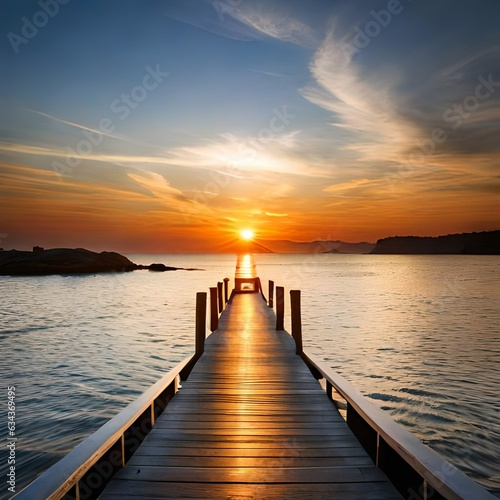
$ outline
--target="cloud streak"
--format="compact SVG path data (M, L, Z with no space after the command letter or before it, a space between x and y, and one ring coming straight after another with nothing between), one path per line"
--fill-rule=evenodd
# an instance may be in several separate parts
M67 125L74 128L85 131L95 134L104 136L123 141L129 142L131 140L124 137L114 134L108 133L104 131L95 129L76 123L59 118L43 112L38 111L31 109L26 110L30 112L50 119L56 122Z
M373 75L363 74L354 61L346 60L341 40L336 39L332 30L327 36L315 54L310 66L311 73L315 81L315 85L309 85L300 90L302 95L311 102L332 113L332 126L348 131L351 135L351 140L344 148L355 153L358 160L369 162L399 162L403 154L417 135L417 129L409 122L402 120L395 108L396 104L392 96L392 82Z
M240 7L229 10L230 15L234 18L258 32L265 35L278 40L309 48L317 46L317 35L308 25L297 19L285 11L269 12L267 4L247 6L244 1Z

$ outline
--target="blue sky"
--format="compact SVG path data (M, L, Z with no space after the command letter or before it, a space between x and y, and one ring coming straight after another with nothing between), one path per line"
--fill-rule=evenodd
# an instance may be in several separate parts
M437 234L498 228L500 104L500 3L486 0L478 6L469 1L354 1L148 0L2 1L0 58L2 73L0 83L0 174L2 178L0 231L4 246L75 245L135 250L184 251L214 248L214 242L248 225L262 238L371 240L393 234Z

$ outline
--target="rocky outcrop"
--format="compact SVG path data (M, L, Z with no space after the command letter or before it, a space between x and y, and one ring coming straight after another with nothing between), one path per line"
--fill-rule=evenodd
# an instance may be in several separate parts
M0 252L0 275L40 275L63 274L116 272L126 272L135 270L139 267L124 256L114 252L105 252L97 253L81 248L74 249L60 248L45 250L39 247L35 247L33 252L13 250Z
M161 272L177 270L179 268L163 265L165 264L159 263L153 263L152 265L146 266L150 271Z
M150 265L137 265L124 256L115 252L103 252L99 253L80 248L75 249L61 248L45 250L41 247L35 246L32 252L13 250L6 251L0 249L0 275L27 276L63 274L88 274L118 272L128 272L136 270L147 270L160 272L180 270L193 271L202 270L195 268L180 268L169 266L159 263L154 263Z

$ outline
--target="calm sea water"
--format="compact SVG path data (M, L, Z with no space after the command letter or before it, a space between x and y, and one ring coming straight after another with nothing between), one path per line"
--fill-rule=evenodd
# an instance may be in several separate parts
M414 434L478 482L500 493L500 395L500 258L487 256L390 256L330 255L256 255L257 270L266 289L268 278L288 289L302 289L304 347L343 375ZM23 277L0 277L0 331L3 433L6 437L6 386L16 386L17 450L17 490L50 466L193 351L195 292L205 290L226 276L233 278L236 259L233 255L134 255L129 258L138 263L160 262L181 267L199 267L203 271L149 272L79 276ZM6 455L2 448L1 469L5 479ZM6 483L2 481L1 498L7 498Z

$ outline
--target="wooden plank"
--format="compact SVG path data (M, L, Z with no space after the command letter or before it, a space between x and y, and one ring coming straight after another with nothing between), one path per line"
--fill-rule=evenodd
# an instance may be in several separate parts
M157 428L167 428L173 430L179 430L191 431L200 430L221 433L240 431L242 427L248 426L252 432L256 429L251 428L255 420L250 422L247 418L239 419L228 418L224 419L218 419L198 421L164 421L157 423ZM345 428L344 423L339 421L333 422L334 421L324 422L314 421L310 418L303 422L293 421L289 422L273 421L259 422L258 429L268 432L281 432L285 430L293 432L294 435L298 433L293 431L307 431L313 428L317 431L327 431L331 428Z
M191 440L216 441L222 440L226 441L246 439L273 440L277 438L286 437L292 438L299 435L303 438L309 437L318 439L333 438L350 435L349 429L342 425L336 427L332 423L332 427L323 433L319 430L315 428L305 428L298 431L291 429L275 429L270 433L268 429L254 428L249 430L245 424L244 429L219 429L215 428L211 429L173 429L158 426L154 436L160 439L173 439L182 440L187 439ZM164 426L169 424L163 423Z
M186 456L193 457L260 457L276 458L277 457L286 456L296 450L300 453L300 457L307 458L321 458L360 457L368 457L366 451L358 446L331 446L320 448L315 447L311 448L301 447L297 449L292 441L290 448L276 447L261 447L257 448L239 447L228 448L202 447L197 448L181 446L180 447L166 446L159 446L155 445L146 447L141 447L135 452L134 457L141 455L149 456L182 457Z
M350 498L400 498L385 476L372 462L334 406L300 357L295 354L295 341L285 332L275 330L275 316L258 294L241 294L235 296L219 319L219 328L205 341L205 351L178 393L158 419L155 426L125 467L113 479L101 497L106 500L128 498Z
M331 439L313 439L303 440L300 436L291 438L287 438L264 441L253 438L251 439L230 442L214 441L209 443L212 448L232 448L239 447L240 449L255 448L279 448L300 446L301 449L314 448L354 447L358 447L362 449L357 439L353 436ZM140 446L145 448L152 446L206 448L208 443L198 440L169 440L155 439L154 434L148 436Z
M277 452L274 456L256 457L210 457L188 456L180 457L176 456L154 455L134 455L127 464L131 467L138 466L162 467L207 468L223 468L236 467L240 468L251 467L256 468L276 466L290 468L319 467L327 467L331 468L350 467L373 466L373 463L368 456L358 457L307 457L285 456Z
M268 466L260 467L249 467L241 468L237 466L216 468L178 467L128 466L116 473L116 479L139 480L153 482L226 483L230 482L263 483L283 482L291 484L302 483L319 483L368 482L387 481L386 477L381 470L372 465L371 467L319 467L285 468L274 465L271 459Z
M180 426L193 424L218 423L222 426L227 422L231 423L238 422L247 422L249 426L255 423L259 423L264 427L267 425L280 424L284 426L295 424L299 425L304 424L314 425L324 423L335 423L339 422L336 416L329 413L317 415L317 414L312 415L305 413L301 413L283 414L278 417L260 413L243 415L236 413L220 413L216 414L212 413L202 412L196 414L185 412L171 413L169 420L171 429Z
M392 500L402 498L386 483L346 483L294 484L292 489L288 484L248 484L234 483L225 484L203 483L190 484L174 482L168 483L149 483L139 480L135 481L115 480L102 497L108 500L120 500L130 498L138 498L142 500L173 499L196 499L217 500L229 498L241 500L251 499L286 500L339 500Z

